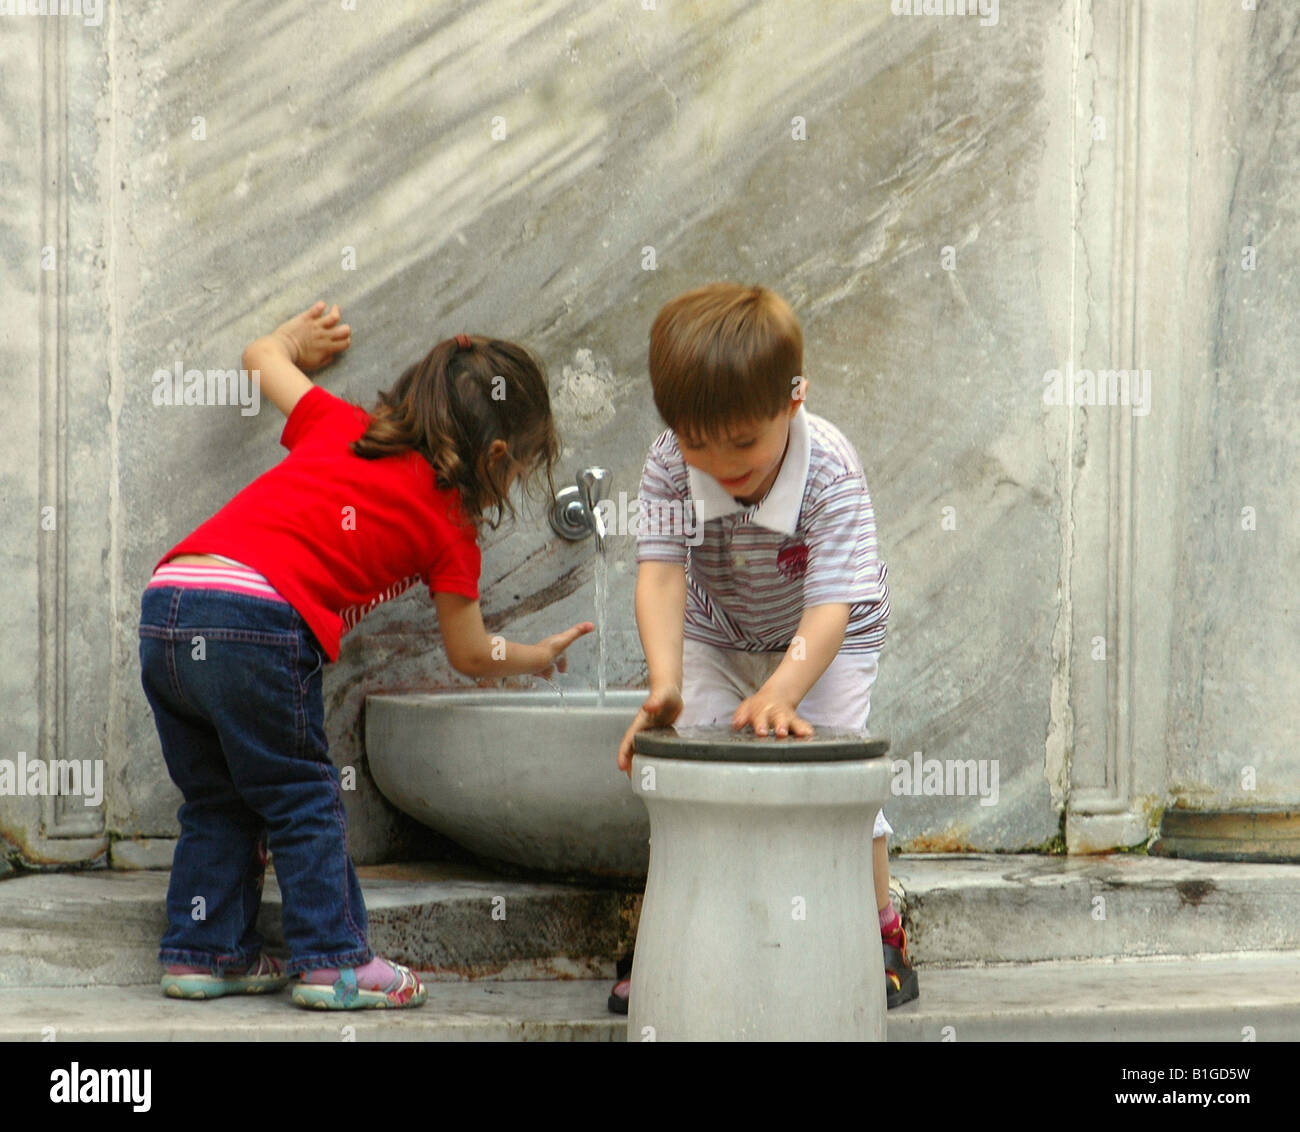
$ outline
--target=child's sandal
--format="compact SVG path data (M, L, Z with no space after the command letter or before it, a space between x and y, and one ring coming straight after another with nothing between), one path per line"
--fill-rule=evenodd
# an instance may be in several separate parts
M406 966L390 962L395 972L395 980L384 990L368 990L358 987L355 968L340 968L340 978L331 985L300 982L294 987L291 998L296 1005L315 1009L338 1010L373 1009L395 1009L422 1005L427 1000L427 991L417 976Z
M607 1007L610 1012L626 1016L628 1014L630 997L630 977L621 979L615 983L607 1000Z
M291 981L292 976L284 973L282 963L263 953L245 973L219 975L208 973L176 974L164 972L161 981L161 988L167 997L194 1000L204 1000L232 994L260 994L278 991Z
M626 1016L628 1014L630 994L630 977L634 955L628 954L619 959L616 964L616 981L607 1000L609 1012Z
M919 994L919 983L916 971L910 964L905 956L906 938L904 934L902 949L882 941L886 981L887 1009L891 1009L917 998Z

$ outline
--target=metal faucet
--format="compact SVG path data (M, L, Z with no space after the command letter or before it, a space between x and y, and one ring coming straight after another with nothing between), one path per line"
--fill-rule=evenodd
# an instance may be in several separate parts
M555 532L567 540L576 541L595 533L597 550L603 555L605 549L606 527L598 506L599 502L609 496L609 473L605 468L592 466L581 469L576 476L575 485L559 491L548 516L550 525Z

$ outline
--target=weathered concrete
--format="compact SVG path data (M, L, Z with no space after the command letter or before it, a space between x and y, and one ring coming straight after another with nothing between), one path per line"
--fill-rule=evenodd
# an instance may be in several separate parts
M19 876L0 884L0 987L155 983L162 972L156 961L159 941L166 926L165 901L168 874L159 872L120 872L105 870L92 873Z
M920 998L888 1013L889 1041L1140 1042L1239 1042L1253 1035L1255 1041L1300 1041L1300 951L1191 958L1067 961L980 968L927 968L920 976Z
M1300 574L1300 524L1296 520L1300 399L1294 396L1300 220L1291 188L1300 176L1300 123L1290 86L1271 77L1292 73L1300 54L1300 8L1260 4L1260 22L1225 19L1225 42L1200 47L1197 58L1196 154L1222 154L1200 177L1189 224L1208 236L1189 265L1190 303L1204 307L1200 350L1180 374L1185 389L1171 617L1168 791L1174 804L1199 809L1294 806L1300 795L1295 754L1300 747L1300 667L1294 581Z
M891 861L896 903L906 916L914 959L921 970L940 965L1300 949L1300 869L1289 865L1203 863L1120 855L1080 859L993 855L907 856ZM629 950L636 934L639 896L604 890L509 880L463 865L429 864L361 867L375 946L443 978L539 979L612 974L614 961ZM153 984L161 971L154 960L165 921L166 872L101 872L15 877L0 883L0 986ZM271 877L262 921L271 939L278 937L278 891ZM491 919L492 907L504 907L506 921Z
M1251 1026L1258 1041L1300 1040L1300 894L1294 866L1202 864L1117 855L1083 860L988 856L898 859L894 862L921 980L921 999L887 1014L888 1040L1240 1041ZM583 979L553 977L596 973L595 965L535 963L521 982L523 963L505 962L494 978L449 981L450 972L425 972L431 1003L418 1011L325 1018L293 1007L285 997L181 1004L161 997L155 960L166 874L106 872L19 878L0 883L0 1040L41 1040L52 1026L57 1040L341 1040L344 1025L356 1025L355 1040L620 1040L626 1023L605 1013L613 966ZM495 928L530 932L551 946L592 895L579 892L557 906L548 885L521 896L491 876L439 866L362 869L376 932L417 947L503 949ZM594 933L635 931L634 920L625 908L615 929L597 901ZM1106 897L1106 927L1088 927L1096 895ZM508 920L491 924L493 895L504 896ZM1112 958L1062 960L1086 946ZM1182 942L1201 955L1162 954Z
M1300 949L1300 866L1194 862L1118 854L1086 858L977 855L908 856L891 861L891 871L903 889L911 944L919 964L1022 962L1118 956L1156 956Z
M436 979L540 979L613 976L616 958L631 950L639 896L612 891L513 881L462 865L367 866L360 869L370 920L372 946L382 955L413 964ZM31 876L10 879L0 886L0 986L155 984L161 972L155 957L164 927L167 872L103 872ZM280 896L273 874L268 877L260 923L270 948L281 947Z
M1300 428L1287 370L1300 342L1294 295L1296 126L1286 84L1300 45L1295 5L1035 0L1004 6L1000 19L893 17L889 0L831 0L797 9L780 0L574 5L558 0L487 0L462 7L401 0L347 10L215 4L200 29L186 5L113 5L99 28L68 19L8 20L1 40L0 176L8 205L0 219L0 389L9 440L0 456L4 577L0 685L7 751L107 760L104 812L0 797L0 836L33 863L103 859L105 835L172 837L177 803L137 679L135 626L140 592L155 559L280 456L275 409L153 404L156 369L231 367L245 343L319 296L339 302L355 332L351 355L319 379L332 391L366 404L437 339L464 328L523 340L549 364L566 470L599 461L629 495L656 432L645 366L648 325L666 298L713 278L763 281L788 296L803 324L810 407L841 427L864 459L894 593L871 725L895 738L894 755L1000 761L1001 799L920 795L886 809L902 843L917 849L1021 849L1051 840L1068 799L1067 840L1077 852L1144 842L1163 805L1289 803L1299 795L1293 695L1300 659L1286 579L1298 574L1293 500ZM359 861L452 851L383 802L366 772L361 719L367 693L468 686L446 663L429 600L413 591L358 626L325 682L332 757L359 774L347 804ZM484 540L483 608L490 631L532 641L592 614L592 547L558 541L537 506ZM646 676L631 612L633 541L611 536L610 686L638 687ZM1044 376L1052 370L1150 372L1149 405L1044 402ZM565 686L592 687L596 649L591 639L574 646Z
M625 1033L626 1020L608 1013L605 1003L610 982L588 980L457 984L433 983L425 1006L407 1010L325 1013L294 1007L287 994L190 1002L165 999L156 986L74 988L0 989L0 1041L45 1040L69 1041L361 1042L394 1041L620 1041Z
M177 842L175 838L137 839L120 839L113 842L109 856L110 867L114 869L127 870L154 869L170 870L174 857Z
M926 968L920 999L889 1012L887 1027L890 1042L967 1041L1080 1041L1239 1042L1251 1032L1257 1041L1300 1041L1300 952L1192 959L1065 962L983 968ZM427 1005L413 1010L324 1016L292 1006L285 993L271 998L229 998L206 1003L166 1000L155 987L0 988L0 1041L343 1041L618 1041L626 1038L626 1020L606 1012L609 980L431 983Z

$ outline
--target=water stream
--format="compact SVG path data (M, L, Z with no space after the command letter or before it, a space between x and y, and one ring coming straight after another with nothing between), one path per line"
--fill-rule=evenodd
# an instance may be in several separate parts
M607 555L602 552L598 552L595 574L596 608L596 630L598 638L598 704L603 706L605 701L606 685L606 628L609 585Z
M607 631L609 584L609 567L607 554L598 549L595 570L595 620L598 650L597 678L598 698L598 706L604 706L606 697L607 677ZM540 677L559 695L562 707L565 699L562 689L555 681L545 677Z
M598 648L597 682L598 688L598 706L604 706L606 693L607 679L606 671L607 666L606 632L609 585L607 557L603 554L598 554L595 571L596 614L595 619ZM563 707L565 698L562 688L552 678L540 677L557 693Z
M564 696L562 688L552 680L546 677L539 677L542 679L558 694L561 702L561 706L563 706L565 697Z

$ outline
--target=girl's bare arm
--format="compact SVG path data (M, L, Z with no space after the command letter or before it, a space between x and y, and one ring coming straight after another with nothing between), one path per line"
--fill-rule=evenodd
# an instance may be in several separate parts
M340 323L341 316L337 305L327 312L323 300L286 322L271 333L250 343L243 353L243 368L257 374L260 391L288 418L299 399L314 386L305 373L322 368L350 345L350 326Z
M458 594L437 592L434 598L446 653L453 668L465 675L476 678L531 674L549 677L554 669L566 671L564 651L577 638L595 629L592 622L580 623L563 632L546 638L536 645L528 645L506 640L500 636L489 636L483 624L479 602Z

